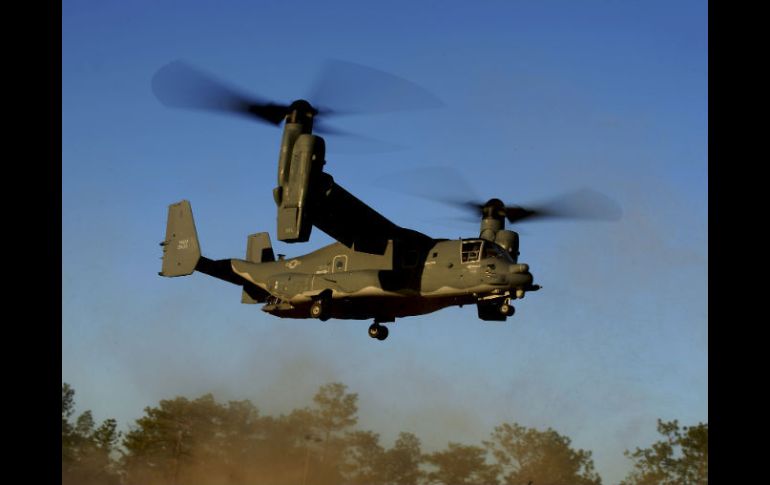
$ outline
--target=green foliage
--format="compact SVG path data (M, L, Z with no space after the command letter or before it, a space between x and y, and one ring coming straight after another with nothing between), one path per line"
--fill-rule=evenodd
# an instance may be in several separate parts
M116 421L112 419L105 420L97 429L90 410L83 412L73 423L71 419L75 414L74 390L66 383L62 383L62 484L100 484L107 485L119 483L119 478L114 460L112 456L119 438Z
M67 422L74 412L74 391L68 383L62 383L62 420L63 424Z
M70 419L74 412L74 391L69 384L63 382L62 387L62 463L71 463L74 459L74 449L76 441L76 437L74 431L74 426L70 423Z
M94 445L99 449L109 453L114 451L120 437L120 432L117 431L117 424L116 420L111 418L104 421L91 435Z
M638 448L633 452L626 451L625 455L634 461L634 469L620 485L700 485L708 483L708 424L701 423L692 427L684 427L680 430L678 421L665 422L658 419L657 430L666 439L653 443L651 447L642 449Z
M381 466L384 482L389 485L417 485L423 476L423 474L420 469L420 465L423 461L420 441L414 434L401 432L393 448L386 451L381 461Z
M344 457L341 467L344 483L350 485L417 485L423 476L419 466L423 460L420 448L420 440L411 433L400 433L392 449L385 450L379 443L379 435L370 431L355 431L348 434L346 440Z
M562 436L552 429L541 431L531 428L526 428L515 423L510 424L506 423L495 428L489 441L484 443L494 456L503 475L503 483L507 485L525 485L530 482L539 485L601 485L601 479L595 471L590 451L574 450L570 447L571 442L569 438Z
M332 383L321 386L313 398L314 407L306 411L306 418L307 427L310 432L310 440L317 443L316 452L313 456L312 478L317 483L339 484L343 479L342 474L345 470L345 457L350 437L346 434L357 422L357 394L347 393L347 386L340 383Z
M315 408L313 411L314 425L319 432L324 435L327 439L334 434L338 434L357 423L357 394L346 394L347 386L340 383L333 383L322 386L314 397Z
M450 442L446 450L433 453L426 456L424 460L434 468L427 475L427 482L431 484L454 485L473 485L478 484L495 485L499 483L497 478L498 472L497 466L486 464L486 450L481 447L465 445Z
M75 434L81 436L89 436L93 433L94 429L94 423L91 411L87 410L77 418L75 426Z
M345 457L353 453L347 451L350 437L347 433L357 420L357 395L347 393L344 385L336 383L322 386L314 398L312 407L295 410L287 416L261 418L256 407L248 401L232 401L225 405L217 403L211 394L192 401L182 397L161 401L158 407L148 407L122 442L126 450L123 463L129 481L140 483L202 484L219 483L267 483L275 485L304 483L327 484L341 483ZM362 477L365 471L347 467L352 477Z
M386 483L383 471L383 463L385 455L385 451L379 443L379 435L370 431L355 431L348 434L342 463L342 473L347 485L382 485Z
M218 425L221 423L222 409L214 400L213 396L209 394L193 401L180 397L170 400L162 400L157 408L145 408L146 415L135 422L137 426L126 435L123 444L127 451L127 465L134 475L144 476L158 473L175 484L179 480L182 469L191 462L204 463L212 460L218 451L214 445Z
M218 403L210 393L193 400L182 397L160 401L157 406L145 408L144 413L122 438L114 418L97 425L90 410L75 416L74 390L66 383L62 385L62 462L63 484L110 485L137 483L148 485L237 485L245 483L261 485L601 485L601 479L595 470L590 451L572 449L570 439L551 429L541 431L510 422L497 426L481 447L450 442L444 450L423 454L420 440L412 433L400 433L392 448L384 448L377 433L357 429L358 397L339 382L321 386L308 407L293 410L287 415L265 416L248 400ZM690 485L707 483L708 425L704 424L680 429L678 423L658 421L658 431L666 438L647 448L625 453L634 461L634 469L621 485ZM120 461L114 460L118 452L123 456Z

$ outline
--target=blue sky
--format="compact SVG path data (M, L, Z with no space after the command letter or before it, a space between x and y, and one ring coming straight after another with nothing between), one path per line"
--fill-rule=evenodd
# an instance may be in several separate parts
M93 409L97 418L116 417L124 427L161 398L214 392L219 399L250 399L268 414L306 405L319 385L339 379L360 395L360 426L379 432L388 446L400 430L418 433L427 449L443 448L449 440L478 443L503 421L553 428L572 439L574 446L591 450L605 483L617 483L631 467L622 450L655 441L655 418L678 419L686 425L708 420L707 309L707 6L706 2L608 1L346 2L63 1L62 74L62 380L73 384L79 409ZM247 234L269 230L277 253L299 255L331 242L317 229L307 245L276 243L273 189L281 130L239 118L164 108L151 93L150 80L158 68L175 59L184 59L246 90L281 102L305 96L325 58L349 60L392 73L424 86L446 103L441 109L336 118L333 125L401 147L385 151L328 136L326 168L338 182L398 224L438 237L476 237L479 226L456 220L454 209L381 188L377 181L419 167L448 166L466 178L478 198L499 197L521 205L587 185L616 199L625 210L621 222L541 222L521 226L521 256L544 289L518 302L516 317L502 325L477 321L474 307L456 308L397 321L385 343L366 337L367 322L281 320L262 313L257 306L240 305L240 289L201 274L172 280L158 277L167 205L185 198L191 201L204 254L212 258L243 257Z

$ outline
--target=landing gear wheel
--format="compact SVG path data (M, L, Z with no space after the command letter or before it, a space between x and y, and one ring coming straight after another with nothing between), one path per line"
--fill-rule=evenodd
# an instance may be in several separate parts
M317 300L312 303L310 310L310 316L313 318L317 318L323 321L327 320L329 318L326 314L326 306L323 300Z
M510 316L512 314L513 310L513 306L507 303L503 303L499 308L500 313L506 316Z
M515 311L515 307L511 305L509 305L510 307L509 311L507 312L506 316L510 317L514 315Z
M389 331L388 331L387 327L381 325L377 323L373 323L369 328L368 333L370 337L375 338L382 341L386 339L388 335Z

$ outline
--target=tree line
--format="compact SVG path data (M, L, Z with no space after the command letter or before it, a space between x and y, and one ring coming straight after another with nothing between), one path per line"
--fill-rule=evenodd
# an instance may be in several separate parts
M391 448L383 446L377 433L357 428L358 396L341 383L331 383L320 387L309 406L277 416L262 415L254 404L247 400L218 403L210 393L193 400L183 397L160 401L157 406L145 408L144 413L126 432L118 432L116 420L108 419L97 426L89 410L75 417L74 390L66 383L62 385L62 485L126 485L133 484L156 485L516 485L601 485L601 478L595 470L591 451L572 448L570 439L552 429L540 430L506 422L494 428L488 439L475 446L451 441L444 450L423 453L419 437L402 431ZM620 485L673 485L708 484L708 423L680 429L678 422L658 422L658 430L665 438L649 447L626 452L634 468Z

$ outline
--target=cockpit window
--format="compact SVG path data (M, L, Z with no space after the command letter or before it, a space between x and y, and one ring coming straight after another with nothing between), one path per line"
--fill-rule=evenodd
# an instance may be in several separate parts
M488 243L493 247L494 247L497 253L498 257L510 263L514 262L512 257L510 253L505 249L503 247L496 243Z
M514 262L511 256L505 249L495 242L478 240L464 240L462 243L462 263L476 262L482 259L502 259L510 263Z
M469 241L463 241L461 251L461 259L462 263L475 262L479 261L481 253L482 241L476 240Z
M499 256L500 252L500 250L492 244L488 242L484 245L483 257L484 259L489 258L495 258Z

